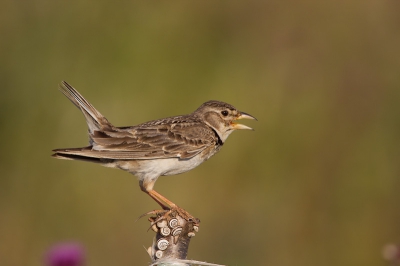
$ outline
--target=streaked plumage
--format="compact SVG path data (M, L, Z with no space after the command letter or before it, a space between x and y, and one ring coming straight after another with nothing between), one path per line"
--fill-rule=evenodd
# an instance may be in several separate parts
M195 111L188 115L176 116L152 121L129 127L115 127L73 88L67 82L63 81L60 86L61 92L76 106L81 110L85 117L89 128L89 146L81 148L55 149L53 156L56 158L88 161L98 163L104 166L121 169L136 175L139 179L141 189L147 193L165 209L177 206L153 190L154 183L159 176L179 174L190 170L197 166L219 151L229 134L236 129L252 129L244 125L232 123L233 121L241 118L256 119L250 115L239 111L231 105L220 101L209 101L203 104Z

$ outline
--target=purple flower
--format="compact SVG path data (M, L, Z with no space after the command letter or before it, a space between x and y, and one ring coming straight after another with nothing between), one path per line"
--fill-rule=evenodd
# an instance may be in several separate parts
M84 250L82 246L77 243L60 243L55 245L50 248L46 255L46 265L51 266L83 266L84 262Z
M400 262L400 248L398 245L394 244L388 244L383 247L382 254L384 259L393 262Z

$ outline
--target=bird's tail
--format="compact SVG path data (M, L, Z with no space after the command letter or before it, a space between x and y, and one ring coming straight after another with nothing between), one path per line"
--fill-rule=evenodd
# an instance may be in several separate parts
M87 124L89 128L89 134L93 134L94 131L99 130L108 130L113 128L112 124L98 111L82 96L79 92L74 89L71 85L64 81L63 80L59 87L59 89L75 106L81 110L84 115L86 119Z
M54 154L52 154L52 157L59 159L73 160L88 161L86 162L99 163L105 165L105 164L110 163L114 161L113 159L103 158L101 157L103 156L96 156L92 151L92 146L87 146L89 147L75 148L59 149L55 149L53 150Z

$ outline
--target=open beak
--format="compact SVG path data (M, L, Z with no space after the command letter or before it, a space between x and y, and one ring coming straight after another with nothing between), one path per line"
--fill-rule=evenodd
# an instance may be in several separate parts
M258 121L257 120L254 116L253 116L249 114L244 112L240 112L239 116L235 119L237 120L244 119L250 119ZM253 129L247 126L240 124L232 123L232 128L237 129L242 129L253 130Z

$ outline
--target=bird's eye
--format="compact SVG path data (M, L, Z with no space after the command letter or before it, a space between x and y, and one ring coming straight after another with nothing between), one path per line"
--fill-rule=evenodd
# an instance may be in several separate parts
M228 111L225 110L220 113L224 116L227 116L228 115Z

